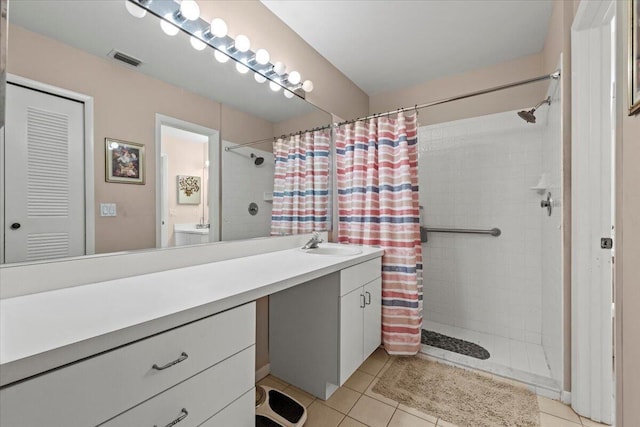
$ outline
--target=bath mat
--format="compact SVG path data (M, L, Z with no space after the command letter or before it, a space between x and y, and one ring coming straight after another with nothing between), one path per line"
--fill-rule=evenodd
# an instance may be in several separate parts
M423 329L421 335L421 343L427 345L435 347L483 360L489 359L490 354L486 349L479 345L471 342L444 335L436 332Z
M396 359L373 387L374 392L421 411L462 427L466 426L477 427L539 427L539 408L535 394L526 389L492 379L470 371L415 357L405 357Z

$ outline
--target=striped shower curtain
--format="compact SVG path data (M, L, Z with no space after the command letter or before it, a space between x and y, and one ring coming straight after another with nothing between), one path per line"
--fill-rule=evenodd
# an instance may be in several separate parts
M339 128L336 133L337 173L339 219L339 242L372 245L380 245L385 251L382 261L382 341L386 350L391 354L402 355L416 354L420 349L422 318L422 254L420 242L417 155L417 125L416 116L405 117L401 112L397 119L379 118L371 120L367 123L359 122Z
M281 235L300 234L315 231L323 231L328 229L328 212L329 158L330 134L325 131L315 131L294 135L287 139L280 138L274 142L275 169L271 231L271 235Z

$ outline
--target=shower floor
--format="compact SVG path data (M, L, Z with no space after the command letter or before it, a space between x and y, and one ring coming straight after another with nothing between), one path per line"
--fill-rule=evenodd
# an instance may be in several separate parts
M552 398L559 399L560 387L559 383L551 377L551 373L547 364L545 353L541 345L519 341L453 326L425 320L422 328L475 343L490 351L490 359L482 360L430 346L422 345L422 353L453 364L464 366L488 372L504 377L511 378L530 385L537 394Z

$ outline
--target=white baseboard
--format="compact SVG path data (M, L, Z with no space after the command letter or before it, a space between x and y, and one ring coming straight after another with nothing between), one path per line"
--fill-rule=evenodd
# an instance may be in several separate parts
M563 403L569 405L571 404L571 392L567 391L562 391L560 396L562 404Z
M270 371L270 364L267 364L256 370L255 375L255 381L256 383L263 379L264 378L269 375Z

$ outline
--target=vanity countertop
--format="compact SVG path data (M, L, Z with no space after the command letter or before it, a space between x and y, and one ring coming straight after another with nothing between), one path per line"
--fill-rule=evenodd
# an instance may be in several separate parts
M374 247L362 247L362 254L342 256L308 254L299 249L290 249L149 274L22 296L0 300L0 387L82 359L257 299L368 260L382 256L384 250Z

